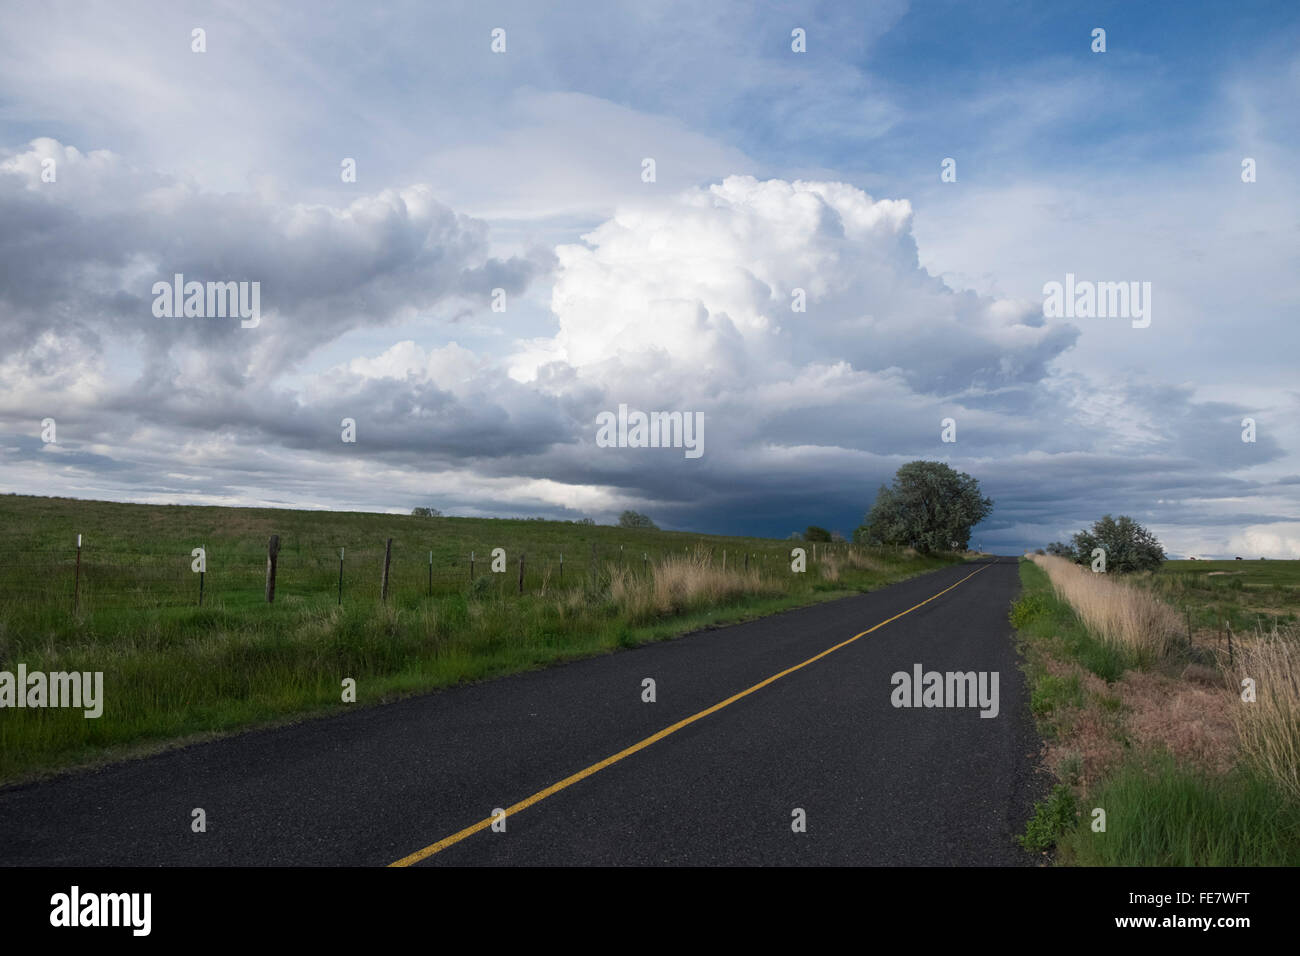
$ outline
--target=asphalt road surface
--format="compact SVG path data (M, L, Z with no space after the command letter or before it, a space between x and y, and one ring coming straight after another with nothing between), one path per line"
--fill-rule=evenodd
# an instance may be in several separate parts
M1038 749L1006 614L1019 586L1016 559L1006 558L944 568L879 591L608 655L272 730L254 732L0 792L0 864L9 865L759 865L1027 865L1036 861L1014 844L1040 788L1032 774ZM895 707L894 672L913 673L916 664L925 671L998 673L998 714L982 718L978 707ZM193 809L206 811L206 833L191 831ZM646 678L654 680L655 702L644 701Z

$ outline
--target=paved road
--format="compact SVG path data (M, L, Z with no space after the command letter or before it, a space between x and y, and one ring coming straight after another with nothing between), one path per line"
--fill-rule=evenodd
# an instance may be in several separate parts
M386 865L404 859L416 865L649 864L792 864L1023 865L1034 861L1013 844L1036 794L1032 771L1037 747L1006 614L1019 582L1014 558L947 568L867 594L675 640L274 730L261 731L0 792L0 863L7 865ZM999 673L999 714L985 719L973 708L895 708L891 674L926 670ZM783 672L787 673L647 744L647 739ZM486 826L495 808L510 808L541 795L506 817L504 833ZM191 832L191 810L206 810L207 833ZM655 680L656 702L642 701L644 678ZM806 814L806 833L792 830L796 807ZM548 794L548 789L587 769L591 773ZM640 744L640 748L603 767L600 762Z

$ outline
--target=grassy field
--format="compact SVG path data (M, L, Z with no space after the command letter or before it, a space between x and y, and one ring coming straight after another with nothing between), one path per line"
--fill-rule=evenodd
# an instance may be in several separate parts
M104 672L104 716L92 720L69 708L0 709L0 782L142 752L175 742L360 705L471 680L484 679L882 586L962 559L824 545L808 545L808 571L791 573L789 541L709 536L544 521L414 517L395 515L126 504L0 495L0 670ZM267 538L281 538L275 602L264 602ZM393 538L389 599L379 600L385 539ZM191 550L202 545L208 554L202 608ZM82 534L79 607L73 605L77 534ZM341 687L345 678L356 680L356 705L342 702ZM489 570L494 547L507 553L504 573ZM338 598L339 548L345 549L343 600ZM518 594L518 558L525 554L524 594ZM475 578L470 578L469 553L476 553Z
M294 603L328 597L337 601L340 553L343 548L344 603L378 601L386 538L393 538L389 597L400 606L428 596L430 577L434 596L459 593L470 580L469 559L474 553L476 577L488 572L493 548L505 549L508 570L491 578L500 591L518 588L518 557L525 556L525 591L560 584L562 555L564 584L576 584L591 570L592 546L600 569L611 563L634 568L671 554L686 553L701 543L742 566L746 550L754 561L776 563L790 552L785 543L766 539L723 538L544 521L459 518L419 518L401 515L185 506L139 505L0 495L0 600L56 609L72 607L77 535L82 535L80 603L85 611L197 605L200 578L191 569L193 548L207 549L204 603L235 609L263 604L268 538L279 535L276 602Z
M1059 781L1050 797L1041 803L1021 842L1035 853L1055 852L1055 862L1074 865L1205 866L1300 865L1300 636L1287 622L1297 603L1285 596L1300 562L1278 562L1241 586L1261 593L1277 612L1266 627L1241 628L1233 658L1200 630L1186 641L1186 618L1211 620L1231 604L1244 608L1239 589L1218 584L1217 564L1246 577L1245 562L1179 562L1157 574L1123 579L1041 559L1021 562L1022 594L1012 609L1031 692L1031 707L1045 742L1044 764ZM1258 682L1258 700L1246 704L1238 691L1243 674ZM1152 607L1152 595L1177 597L1178 606ZM1106 831L1092 828L1097 808L1106 812Z
M1134 580L1189 616L1194 638L1221 640L1226 626L1238 631L1300 623L1300 560L1193 561L1166 561L1155 574L1134 575Z

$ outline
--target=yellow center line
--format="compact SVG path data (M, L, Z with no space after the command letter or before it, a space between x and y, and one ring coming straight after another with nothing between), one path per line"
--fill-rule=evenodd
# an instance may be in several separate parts
M813 663L931 602L987 568L987 563L960 580L919 603L853 636L726 699L675 723L640 741L516 803L505 810L506 818L521 811L621 760L644 749L691 724L718 711L792 673ZM490 817L480 821L390 864L391 867L406 867L421 861L491 826L494 818Z

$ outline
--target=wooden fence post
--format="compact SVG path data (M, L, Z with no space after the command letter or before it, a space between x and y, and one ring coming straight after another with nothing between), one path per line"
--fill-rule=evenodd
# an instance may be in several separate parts
M77 534L76 559L76 567L74 581L74 613L79 612L79 586L82 540L82 534Z
M338 585L338 603L340 607L343 587L344 560L345 547L340 547L340 559Z
M469 564L469 575L472 584L474 578L475 553L472 549Z
M265 592L265 599L267 603L273 603L275 593L277 561L280 543L278 535L272 535L268 542L268 553Z
M524 576L525 556L524 552L521 552L519 560L518 585L518 593L522 595L524 592Z
M432 596L433 563L433 553L431 549L429 552L428 573L428 596Z
M392 538L387 538L386 543L381 582L381 600L386 604L389 588L389 578L391 555Z
M200 583L198 601L198 606L202 607L204 591L204 583L206 560L206 545L202 545L202 549L204 556L204 570L199 571L199 581Z
M561 584L563 580L564 561L563 555L562 551L559 555L559 574L558 579Z

